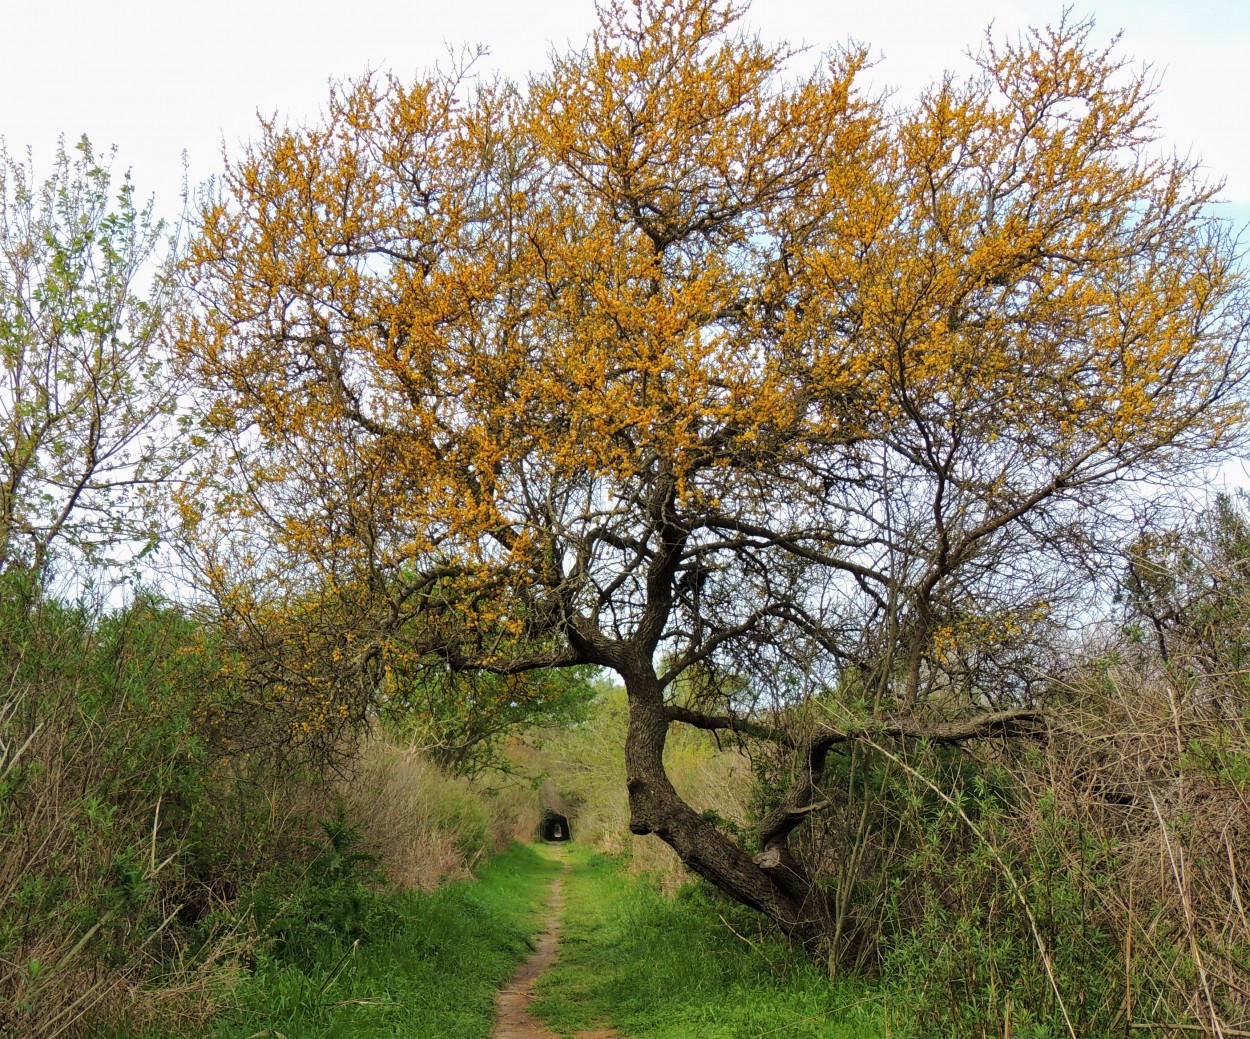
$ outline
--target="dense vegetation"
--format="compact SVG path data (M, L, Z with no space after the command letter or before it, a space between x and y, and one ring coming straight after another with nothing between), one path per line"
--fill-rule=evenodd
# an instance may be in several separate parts
M571 896L570 935L610 935L606 947L573 945L548 986L547 1013L570 1026L606 1018L642 1035L784 1030L791 1016L893 1035L1059 1037L1250 1032L1250 713L1250 512L1238 495L1201 503L1157 491L1243 444L1248 297L1242 262L1196 166L1151 149L1148 82L1070 21L982 51L978 78L940 83L911 108L891 110L856 87L865 54L839 51L811 75L796 75L788 52L737 33L738 8L718 0L602 4L598 33L523 89L453 68L406 85L373 77L337 87L320 125L266 125L201 200L186 242L173 238L84 140L43 178L0 148L0 1033L27 1036L386 1034L418 1008L444 1034L483 1035L494 989L524 952L550 862L510 843L533 837L542 807L568 814L577 837L652 879L623 881L621 863L587 859Z
M415 893L460 878L510 840L532 836L539 808L521 793L487 798L380 731L361 737L331 771L295 757L231 756L223 724L236 697L208 628L177 609L141 596L125 607L103 611L30 597L27 586L11 573L3 589L0 744L0 1033L33 1037L77 1034L112 1020L119 1036L159 1023L165 1035L187 1035L235 1001L289 999L292 985L314 992L352 941L380 942L418 917L440 928L459 902L424 904ZM508 950L484 976L498 981L520 950L515 938L497 939L496 947ZM411 897L384 898L383 878ZM258 978L277 988L251 996Z
M265 1022L290 1035L343 1022L398 1021L392 1001L430 1009L436 996L401 985L396 949L440 950L456 916L480 921L482 950L499 949L496 981L523 951L515 929L550 868L514 852L479 895L465 888L434 900L406 894L462 877L505 839L533 836L540 799L571 814L580 843L627 856L656 880L635 889L601 861L571 894L570 935L595 927L603 945L574 942L551 991L567 988L561 1014L602 1016L645 1035L683 1027L732 1029L761 1014L823 1014L851 991L897 1035L1109 1035L1153 1021L1219 1028L1243 1020L1247 935L1242 908L1250 782L1239 657L1250 611L1245 514L1227 501L1175 536L1137 544L1125 570L1125 620L1076 652L1061 685L1068 715L1045 740L1020 750L1003 741L960 750L868 736L833 763L823 792L834 804L799 833L838 914L811 954L839 983L823 990L770 933L691 882L677 858L630 836L619 744L627 722L623 689L602 686L582 722L558 722L508 744L497 772L466 785L380 731L366 736L332 773L297 758L228 757L211 747L233 694L205 624L148 598L102 613L32 596L15 574L6 590L3 929L6 1027L17 1034L121 1034L252 1034ZM748 745L718 748L709 735L687 728L668 745L668 765L683 795L719 824L746 833L767 807L776 757ZM419 984L441 985L453 967L423 959ZM690 990L672 979L692 977L686 958L715 975ZM675 966L667 979L634 961L645 954ZM488 986L465 1020L488 1022ZM827 1015L832 1034L853 1016ZM476 958L461 965L469 974L487 970Z

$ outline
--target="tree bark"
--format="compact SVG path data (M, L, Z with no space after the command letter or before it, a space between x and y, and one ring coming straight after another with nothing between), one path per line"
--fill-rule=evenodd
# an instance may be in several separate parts
M924 723L909 719L889 719L863 728L820 727L795 749L799 767L796 778L777 806L760 824L761 851L753 857L679 796L666 773L663 757L669 724L675 719L716 729L715 719L664 705L663 686L651 666L638 662L622 671L630 704L625 756L632 832L639 835L654 834L670 846L686 866L732 898L767 915L789 936L804 943L819 938L827 915L820 890L789 848L790 835L810 814L827 806L816 802L829 751L838 743L867 738L916 738L947 744L994 735L1036 735L1045 723L1041 712L1024 708L949 722Z
M663 701L662 687L653 670L639 667L624 676L630 709L625 754L632 832L639 835L654 834L671 846L685 865L730 897L769 916L791 937L805 942L819 936L822 916L813 894L814 889L787 850L782 854L767 850L755 859L679 797L668 776L662 759L670 720Z

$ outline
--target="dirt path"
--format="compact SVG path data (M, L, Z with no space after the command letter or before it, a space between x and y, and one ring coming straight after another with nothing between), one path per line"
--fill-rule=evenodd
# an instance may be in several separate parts
M558 1035L548 1029L539 1021L530 1015L528 1008L536 997L533 988L534 982L556 959L560 929L564 905L563 892L563 873L554 881L547 909L549 924L548 929L538 936L536 949L532 955L520 968L500 994L497 1001L498 1011L492 1039L561 1039ZM618 1033L609 1029L596 1029L577 1033L579 1039L625 1039Z

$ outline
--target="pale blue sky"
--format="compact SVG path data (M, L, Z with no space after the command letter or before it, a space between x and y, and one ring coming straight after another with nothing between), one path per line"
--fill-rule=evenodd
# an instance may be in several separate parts
M155 193L162 213L177 212L182 152L187 151L193 185L216 171L222 140L231 149L252 133L257 109L303 120L317 113L329 79L356 75L367 67L388 68L406 76L443 58L448 44L483 43L493 52L486 64L517 78L542 67L550 47L583 40L594 20L593 0L548 0L542 3L488 0L222 0L194 5L181 0L62 0L56 4L8 0L4 17L7 38L0 67L0 131L13 151L32 146L45 157L60 133L72 140L85 131L97 145L117 144L121 164L132 168L141 193ZM1213 176L1226 179L1227 212L1242 226L1250 219L1250 7L1244 0L1088 0L1073 4L1075 14L1095 16L1100 38L1122 30L1122 52L1153 65L1164 75L1157 107L1162 131L1173 147L1202 156ZM854 37L882 58L872 75L907 99L945 70L964 67L963 50L977 46L991 20L997 33L1014 33L1028 24L1058 20L1065 0L957 0L866 3L862 0L756 0L747 19L767 38L805 42L818 50Z

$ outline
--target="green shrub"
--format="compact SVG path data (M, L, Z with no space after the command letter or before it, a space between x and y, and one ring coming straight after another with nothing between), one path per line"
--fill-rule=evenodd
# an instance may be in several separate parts
M382 889L385 878L378 868L378 856L359 851L360 831L348 824L341 813L320 823L324 839L310 843L312 856L302 869L286 866L274 867L243 902L244 912L249 911L268 941L274 961L306 970L337 960L345 946L357 942L367 942L393 922Z
M890 938L883 960L883 976L889 980L892 1035L923 1037L1046 1037L1110 1035L1121 1019L1125 989L1123 950L1106 911L1091 895L1111 883L1116 865L1109 849L1082 832L1079 823L1062 815L1053 799L1039 803L1028 843L1022 843L1004 816L981 807L973 846L954 856L947 845L950 828L969 825L952 811L916 817L915 847L893 872L888 910Z

